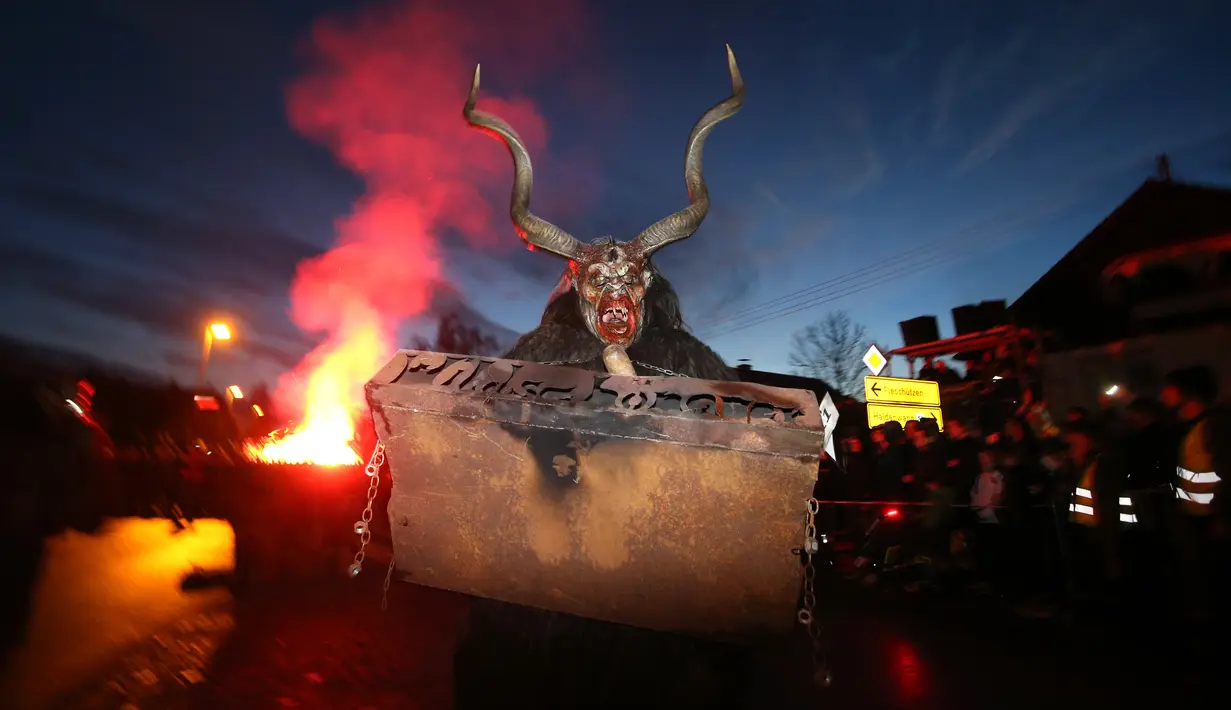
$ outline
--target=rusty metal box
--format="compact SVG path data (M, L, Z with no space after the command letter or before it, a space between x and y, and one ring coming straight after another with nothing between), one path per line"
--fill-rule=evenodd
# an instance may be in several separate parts
M367 396L394 481L389 510L396 566L414 582L477 596L657 630L732 637L784 632L794 624L802 567L797 554L823 441L820 407L810 391L672 377L627 377L528 362L402 350L367 384Z

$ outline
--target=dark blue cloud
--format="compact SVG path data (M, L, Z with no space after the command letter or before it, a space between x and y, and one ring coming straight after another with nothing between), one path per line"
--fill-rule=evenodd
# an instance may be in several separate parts
M870 265L891 263L909 250L1063 192L1087 195L1062 214L1041 217L1010 240L989 229L979 234L985 248L963 261L888 278L862 292L725 336L714 341L727 358L752 357L759 367L784 367L790 332L834 307L845 308L882 343L894 344L896 321L982 298L1013 298L1145 177L1155 152L1170 150L1177 176L1215 181L1231 177L1231 151L1226 144L1231 95L1223 89L1231 55L1219 32L1231 22L1231 8L1198 0L1065 2L960 2L923 10L923 4L635 2L594 6L603 30L585 61L596 74L591 93L544 84L533 93L549 121L551 146L536 155L535 210L584 239L607 234L624 239L686 203L682 161L688 128L701 112L725 95L721 44L733 44L750 89L745 110L713 132L705 158L715 209L697 235L662 252L658 264L680 289L689 320L701 324ZM220 360L225 376L270 378L315 343L317 335L297 332L285 315L287 290L297 262L331 246L334 220L347 214L364 187L324 150L295 136L286 125L282 91L300 69L295 49L316 16L358 3L119 0L93 3L50 1L23 4L0 29L9 59L0 69L8 110L0 118L0 257L4 263L5 331L47 342L77 343L190 374L200 321L221 310L245 324L244 351ZM556 259L521 249L510 226L500 223L485 247L444 239L448 274L458 290L440 298L435 311L461 310L504 338L534 325L563 265ZM492 193L491 203L503 211L507 196Z

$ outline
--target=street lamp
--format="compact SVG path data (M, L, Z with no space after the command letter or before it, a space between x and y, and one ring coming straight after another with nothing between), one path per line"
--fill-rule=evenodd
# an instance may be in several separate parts
M230 328L227 324L220 322L214 322L206 326L204 333L203 349L199 375L199 386L204 387L206 383L206 375L214 340L227 341L232 340L232 333Z

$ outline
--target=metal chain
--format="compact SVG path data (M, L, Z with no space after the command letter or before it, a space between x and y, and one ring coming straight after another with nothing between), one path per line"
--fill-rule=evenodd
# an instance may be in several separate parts
M685 376L668 369L652 365L639 361L634 360L632 364L673 377L683 377Z
M665 375L673 377L684 377L687 376L665 368L663 368L640 361L633 360L632 363L637 366L658 372ZM577 360L572 361L554 361L542 362L538 364L552 366L559 366L583 364L589 361Z
M808 498L807 503L808 512L806 518L804 547L801 551L804 562L802 605L797 613L797 620L805 629L810 640L813 664L813 681L821 687L828 687L832 682L832 675L829 669L821 636L822 632L821 626L815 615L816 597L815 592L816 569L813 563L813 557L819 553L820 545L817 538L816 517L819 512L820 502L814 498Z
M360 536L360 547L355 556L353 564L349 568L349 573L352 578L356 577L361 573L367 547L371 538L371 522L373 515L373 508L379 487L379 473L385 461L384 443L378 443L365 469L365 473L370 478L365 507L361 515L361 519L354 524L354 532Z
M395 556L391 556L387 570L383 585L381 605L381 611L387 611L388 607L388 594L392 576L395 565Z

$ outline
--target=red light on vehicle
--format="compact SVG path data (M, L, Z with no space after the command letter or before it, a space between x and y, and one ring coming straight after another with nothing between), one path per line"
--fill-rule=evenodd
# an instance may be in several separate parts
M218 401L215 397L209 396L198 396L194 396L194 400L199 410L204 411L216 411L220 409Z
M895 518L900 515L900 511L897 509L889 509L884 512L884 517L889 518Z

